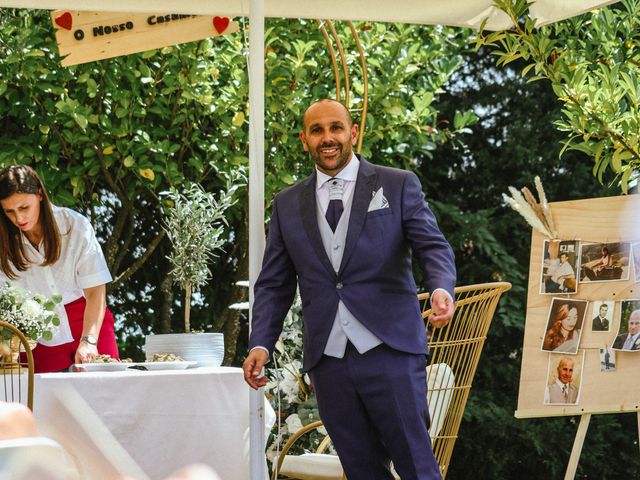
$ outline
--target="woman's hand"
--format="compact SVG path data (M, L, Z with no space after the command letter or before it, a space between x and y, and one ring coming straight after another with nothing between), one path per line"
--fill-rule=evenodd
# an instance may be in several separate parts
M91 336L97 339L99 335L104 317L106 306L106 290L105 285L99 285L94 287L82 289L86 300L86 304L83 322L82 337ZM99 354L96 346L86 341L81 340L75 355L75 363L91 363Z
M79 364L84 363L90 363L94 361L98 354L97 346L92 345L85 341L81 341L76 351L75 358L75 363Z

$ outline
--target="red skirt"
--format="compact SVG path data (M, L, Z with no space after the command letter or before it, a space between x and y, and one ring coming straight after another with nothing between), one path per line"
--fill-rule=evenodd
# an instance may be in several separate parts
M36 373L55 372L68 369L75 361L75 354L79 344L79 340L82 335L84 313L86 304L86 299L82 297L65 306L73 338L72 342L51 347L40 344L33 350L33 354ZM98 339L97 349L100 354L107 354L114 358L119 358L118 349L114 329L114 318L107 307Z

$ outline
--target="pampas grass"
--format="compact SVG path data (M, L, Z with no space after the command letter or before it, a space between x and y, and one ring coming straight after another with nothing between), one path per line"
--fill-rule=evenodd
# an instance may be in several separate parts
M552 215L540 178L536 176L534 181L540 202L538 202L527 187L522 188L522 193L513 187L509 187L510 196L503 194L504 201L514 210L524 217L529 225L552 240L558 238Z

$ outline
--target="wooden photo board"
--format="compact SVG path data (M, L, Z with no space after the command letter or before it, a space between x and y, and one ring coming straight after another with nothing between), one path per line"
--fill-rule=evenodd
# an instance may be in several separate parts
M547 238L534 230L532 236L527 305L518 404L515 417L522 418L640 411L640 382L637 377L640 370L640 352L616 351L615 356L615 370L602 371L600 350L612 345L617 333L620 322L621 299L640 299L640 283L636 285L633 261L628 258L629 279L624 281L591 282L578 284L576 294L540 295L543 259L543 241ZM575 405L544 405L544 397L548 376L549 357L559 355L541 351L541 345L544 337L552 299L558 297L589 300L578 351L584 353L584 363L580 370L581 381L579 402ZM623 196L550 203L555 224L561 240L579 240L584 243L611 243L640 241L640 195ZM612 324L607 332L592 332L592 319L599 314L593 311L593 302L599 300L610 300L615 302Z

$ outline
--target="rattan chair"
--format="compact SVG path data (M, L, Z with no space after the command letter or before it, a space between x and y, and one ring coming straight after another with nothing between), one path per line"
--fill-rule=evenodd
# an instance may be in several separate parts
M450 463L453 449L485 339L501 295L512 287L508 282L497 282L459 287L455 289L456 309L453 319L446 327L435 329L428 326L427 331L430 354L428 374L432 448L445 479ZM329 437L325 437L316 452L295 456L287 454L301 436L321 426L322 422L318 421L304 427L294 434L285 445L276 462L273 479L279 476L304 480L337 480L345 478L337 456L324 454L330 442ZM418 294L425 320L430 313L429 294Z
M17 361L12 360L10 356L0 356L0 373L2 385L0 385L0 400L8 402L15 402L26 403L29 409L33 410L34 374L34 364L33 357L30 345L25 335L12 325L0 320L0 335L9 332L11 337L17 338L24 353L24 361L19 358Z

